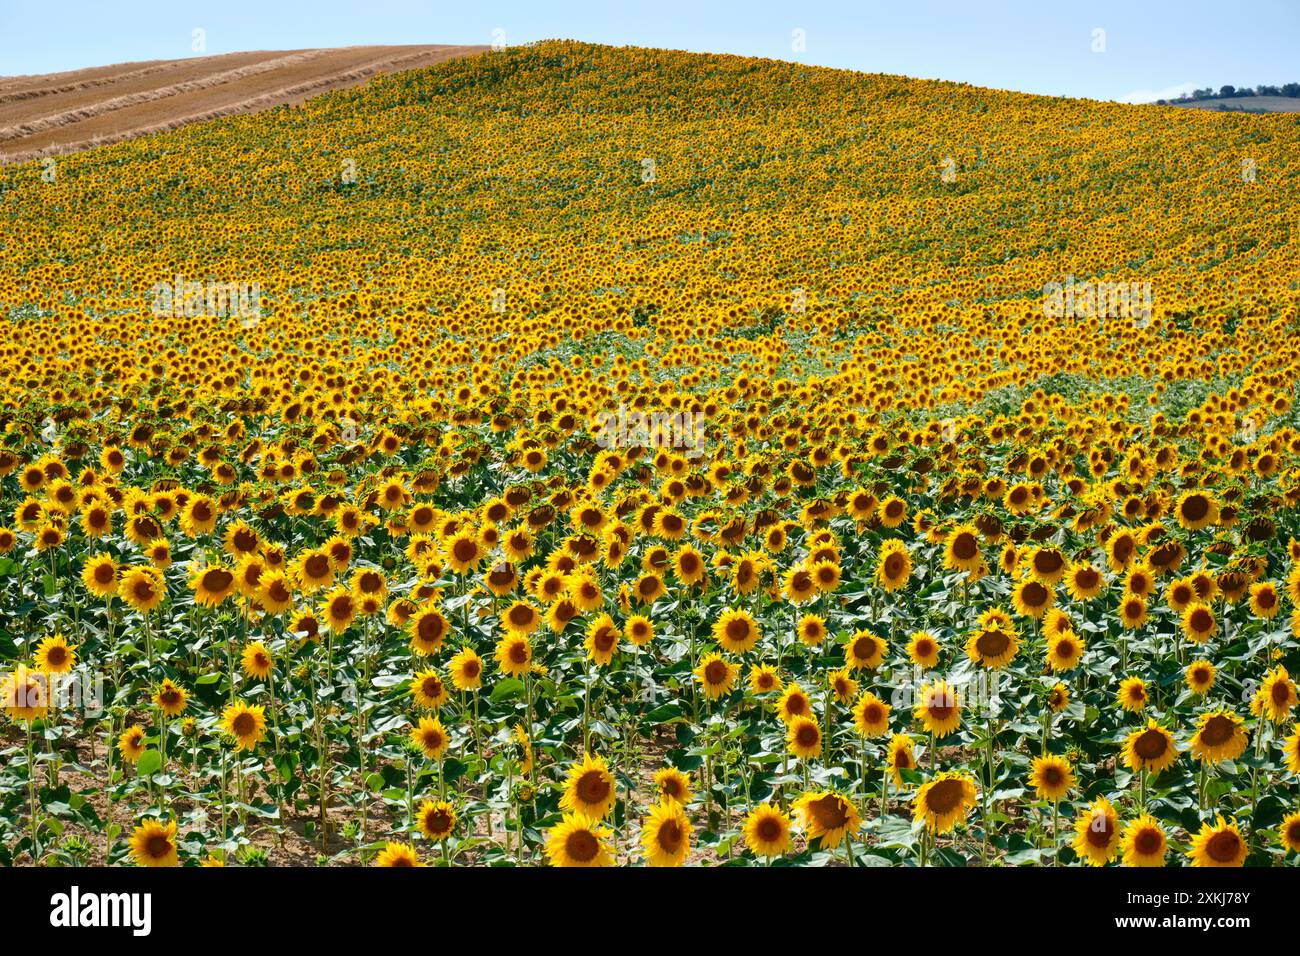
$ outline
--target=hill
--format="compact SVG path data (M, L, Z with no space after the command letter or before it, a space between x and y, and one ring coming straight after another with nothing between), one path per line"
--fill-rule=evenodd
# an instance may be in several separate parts
M382 73L430 66L448 58L482 51L482 46L378 46L244 53L120 64L45 75L0 78L0 163L75 151L201 121L300 102L309 96L362 83Z

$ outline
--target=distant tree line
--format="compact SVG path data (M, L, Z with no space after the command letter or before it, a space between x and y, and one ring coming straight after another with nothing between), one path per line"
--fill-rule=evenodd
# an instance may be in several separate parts
M1254 88L1246 87L1238 88L1230 84L1221 86L1217 91L1210 87L1195 90L1190 94L1171 100L1161 99L1156 102L1161 105L1174 104L1218 98L1224 99L1233 98L1247 98L1257 96L1266 96L1300 98L1300 83L1292 82L1280 86L1272 85L1261 85Z

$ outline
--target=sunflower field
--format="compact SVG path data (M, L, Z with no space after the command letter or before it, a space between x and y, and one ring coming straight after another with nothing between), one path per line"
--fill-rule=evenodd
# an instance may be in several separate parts
M0 170L0 861L13 865L1300 866L1300 431L1295 409L1300 357L1300 123L1294 115L1239 115L1050 98L754 59L550 42L446 62L289 106Z

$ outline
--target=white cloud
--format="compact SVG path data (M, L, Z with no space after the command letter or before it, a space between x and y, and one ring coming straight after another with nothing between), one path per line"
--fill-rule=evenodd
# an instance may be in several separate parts
M1197 87L1196 83L1186 82L1159 90L1142 89L1132 91L1116 98L1118 102L1132 104L1153 103L1161 99L1168 100L1191 94Z

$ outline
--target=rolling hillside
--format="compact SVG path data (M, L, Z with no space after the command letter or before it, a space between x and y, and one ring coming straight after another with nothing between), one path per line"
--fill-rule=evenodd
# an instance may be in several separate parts
M245 53L121 64L47 75L0 78L0 164L39 156L71 152L214 118L298 103L310 96L359 84L382 73L430 66L449 58L482 51L482 46L376 46Z

